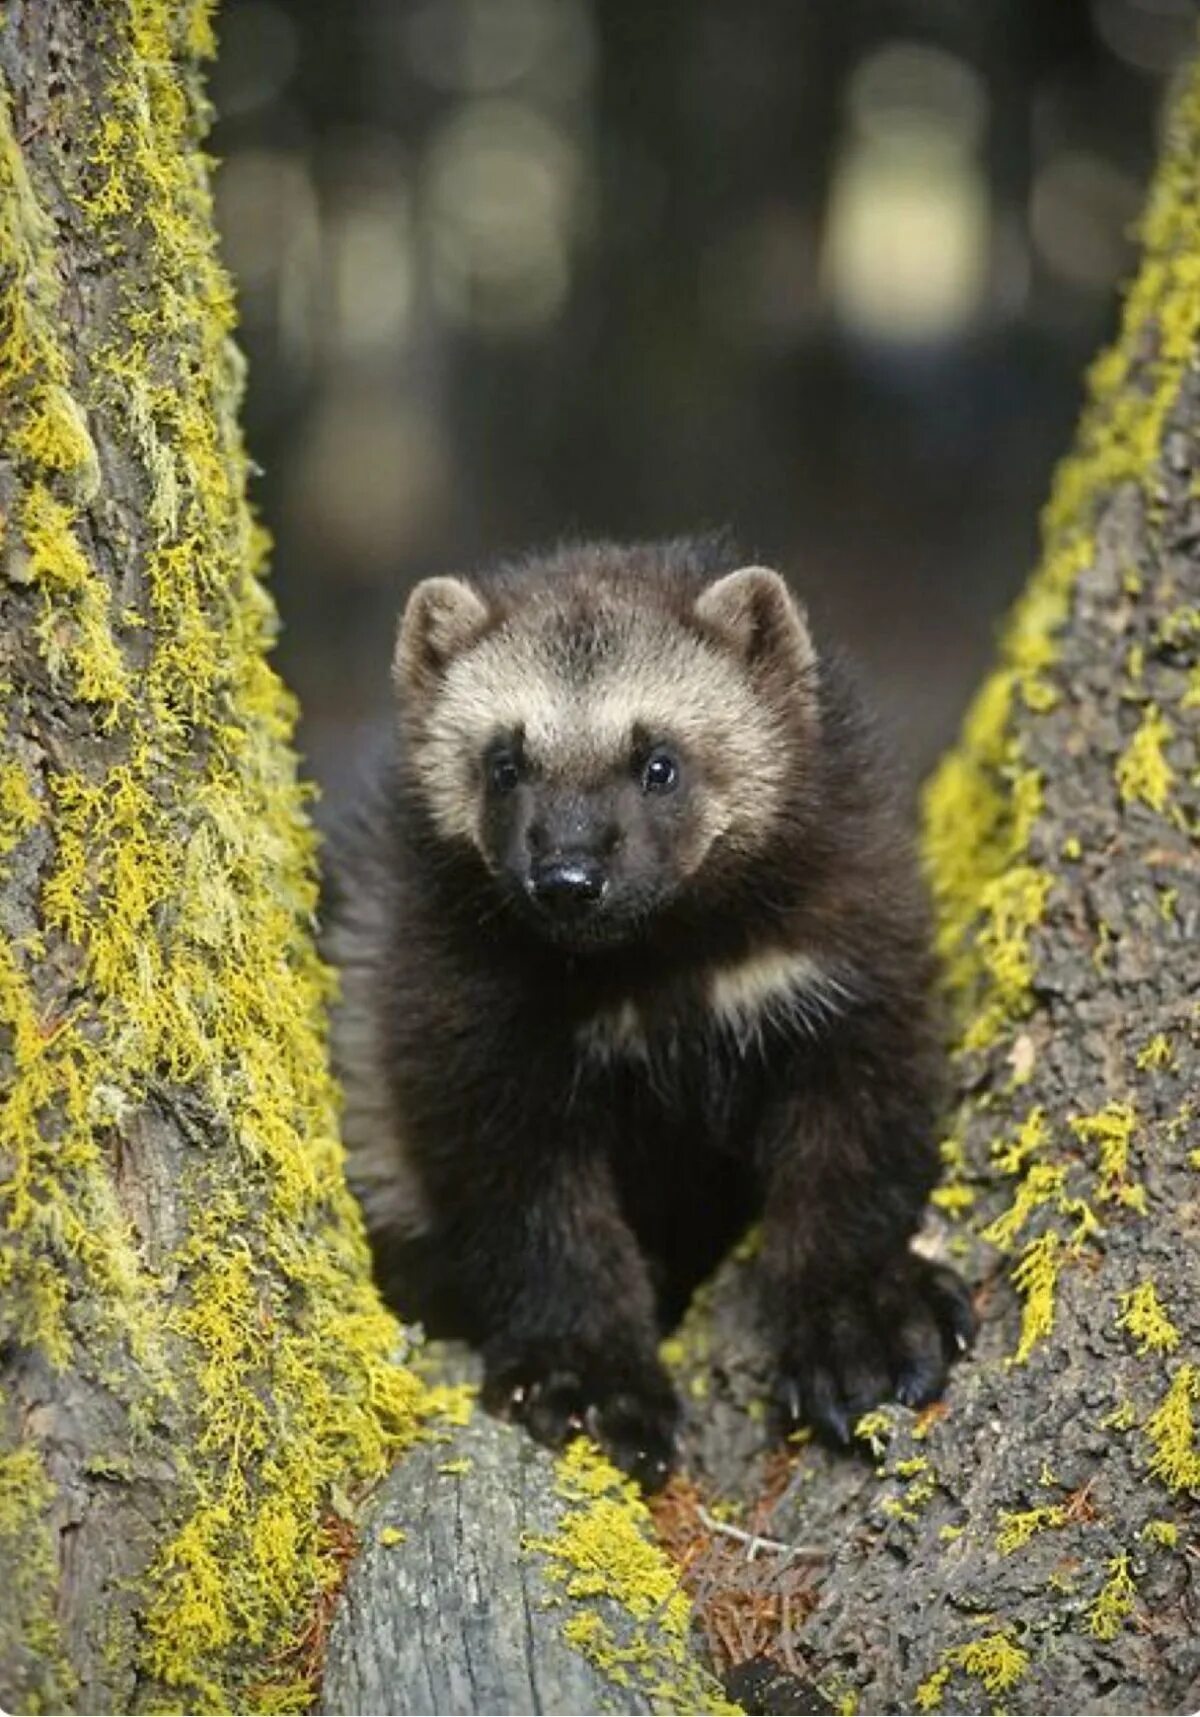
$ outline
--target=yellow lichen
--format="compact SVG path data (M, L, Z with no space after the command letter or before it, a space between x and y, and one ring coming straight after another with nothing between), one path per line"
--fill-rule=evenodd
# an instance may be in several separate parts
M954 1665L944 1664L929 1675L918 1687L915 1694L915 1703L920 1712L936 1711L941 1706L945 1688L953 1673Z
M1099 1182L1096 1195L1102 1200L1120 1200L1127 1203L1130 1189L1127 1180L1130 1146L1137 1123L1137 1112L1127 1103L1111 1102L1098 1114L1070 1116L1069 1124L1076 1137L1086 1143L1095 1143L1099 1149Z
M1004 1174L1016 1174L1025 1168L1030 1158L1038 1154L1049 1141L1049 1131L1044 1108L1040 1105L1032 1107L1019 1127L1015 1141L1009 1145L999 1144L994 1148L993 1159L997 1169Z
M0 858L9 851L42 819L42 806L33 789L25 769L16 759L0 763Z
M1133 1608L1137 1590L1130 1572L1130 1559L1126 1553L1122 1553L1108 1562L1109 1578L1089 1608L1088 1623L1090 1633L1096 1638L1107 1641L1114 1639Z
M1100 1420L1101 1429L1110 1429L1122 1432L1130 1430L1139 1423L1139 1415L1136 1405L1126 1397L1122 1397L1114 1408Z
M1035 713L1046 713L1057 707L1061 699L1061 694L1057 688L1036 674L1032 674L1021 684L1021 694L1026 708Z
M1141 802L1161 813L1168 803L1175 777L1165 754L1165 747L1172 737L1172 727L1155 704L1148 704L1144 712L1140 724L1117 763L1116 776L1119 793L1123 803Z
M921 1454L897 1460L892 1466L883 1469L887 1476L905 1480L905 1486L899 1497L885 1497L880 1504L882 1512L896 1519L910 1523L918 1521L920 1510L930 1502L937 1491L937 1475L929 1459Z
M1197 1433L1193 1413L1193 1403L1200 1399L1200 1373L1195 1366L1185 1363L1179 1367L1162 1402L1146 1421L1144 1429L1151 1446L1150 1472L1172 1489L1200 1489L1200 1451L1197 1447Z
M424 1409L433 1421L442 1426L461 1428L469 1422L478 1392L477 1388L470 1384L436 1384L425 1388Z
M1029 1166L1018 1185L1011 1204L982 1231L982 1238L1006 1251L1013 1249L1020 1234L1035 1213L1046 1211L1073 1218L1075 1225L1069 1243L1076 1245L1099 1231L1099 1225L1087 1201L1067 1192L1067 1170L1063 1165L1035 1162Z
M1018 1364L1026 1361L1037 1344L1051 1334L1055 1318L1055 1290L1062 1263L1062 1243L1057 1231L1050 1231L1026 1247L1012 1273L1012 1282L1022 1298L1021 1328L1014 1359Z
M1137 1343L1139 1354L1144 1355L1150 1352L1171 1352L1179 1345L1182 1336L1162 1304L1152 1282L1144 1282L1121 1296L1121 1311L1117 1319L1118 1327L1127 1330Z
M934 1711L940 1706L948 1680L957 1669L980 1681L987 1692L998 1695L1007 1692L1027 1672L1030 1654L1009 1633L1001 1631L952 1648L943 1654L942 1662L916 1690L915 1701L921 1711Z
M1146 1541L1162 1548L1173 1549L1179 1545L1179 1528L1174 1522L1163 1519L1154 1519L1147 1522L1142 1529L1140 1536Z
M1031 1509L1020 1511L1001 1510L999 1514L999 1529L996 1541L997 1547L1002 1554L1008 1555L1025 1546L1036 1533L1061 1527L1067 1522L1068 1514L1065 1505L1040 1505Z
M568 1506L553 1536L528 1535L523 1548L542 1557L547 1583L579 1603L600 1605L579 1610L564 1624L564 1637L612 1682L637 1689L658 1709L672 1712L737 1713L739 1708L725 1700L716 1681L697 1667L690 1654L691 1609L680 1582L680 1574L655 1541L650 1513L634 1486L587 1440L579 1437L568 1448L558 1463L558 1492Z
M891 1440L895 1436L897 1427L894 1410L881 1406L860 1416L854 1427L854 1436L866 1443L877 1459L884 1455Z
M77 400L63 387L47 380L29 398L27 411L13 439L13 449L32 465L56 473L86 472L86 479L81 489L77 483L76 491L81 499L91 499L98 490L100 481L99 459L85 416Z
M935 1188L931 1196L931 1202L938 1208L953 1216L958 1216L972 1208L976 1201L976 1192L970 1187L960 1183L947 1183Z
M1159 1033L1152 1037L1136 1055L1135 1062L1138 1071L1159 1071L1171 1068L1175 1065L1175 1052L1170 1040L1165 1034Z

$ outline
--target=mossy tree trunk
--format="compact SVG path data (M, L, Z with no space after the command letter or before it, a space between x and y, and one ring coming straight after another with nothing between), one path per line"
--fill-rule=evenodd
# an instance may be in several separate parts
M265 659L275 621L258 577L263 544L247 508L230 288L215 256L197 65L212 45L204 0L11 0L0 18L0 1104L0 1697L8 1710L291 1707L303 1699L308 1671L300 1635L336 1568L333 1491L375 1474L413 1429L420 1390L392 1358L400 1336L372 1295L359 1231L343 1189L321 1036L324 981L311 946L312 856L290 747L291 703Z
M1142 227L1142 256L1116 344L1096 364L1075 448L1059 472L1045 516L1043 562L1008 624L1000 665L969 713L962 739L926 792L926 845L959 1018L958 1109L947 1140L942 1212L958 1219L951 1243L980 1287L985 1326L977 1358L957 1378L945 1415L917 1422L893 1413L881 1463L890 1477L820 1528L835 1553L803 1639L812 1672L842 1677L868 1709L1072 1711L1194 1711L1200 1700L1197 1509L1200 1457L1193 1414L1200 1397L1200 1299L1195 1268L1200 1227L1200 965L1200 66L1193 66L1176 101Z
M773 1660L781 1671L739 1681L756 1709L1189 1712L1200 1706L1200 1443L1200 1299L1195 1282L1200 1220L1200 754L1200 70L1190 72L1177 100L1143 226L1143 255L1116 345L1097 363L1075 449L1059 473L1045 519L1043 561L1008 624L1000 662L926 795L926 845L957 1014L957 1103L945 1144L947 1173L928 1238L975 1281L984 1326L976 1355L957 1369L946 1405L919 1416L891 1407L863 1424L864 1462L802 1448L787 1464L770 1453L762 1409L769 1375L751 1323L747 1264L731 1263L692 1313L673 1353L689 1409L690 1463L710 1506L682 1485L658 1509L668 1540L689 1552L688 1581L718 1658ZM369 1688L391 1682L396 1710L428 1709L428 1668L455 1647L435 1630L415 1644L381 1614L378 1594L401 1590L440 1527L426 1526L401 1575L367 1562L353 1574L326 1688L336 1710L371 1710ZM502 1604L488 1611L490 1661L522 1622ZM477 1518L496 1521L488 1474L476 1473ZM475 1451L492 1476L504 1466L494 1442ZM768 1540L748 1555L746 1528ZM404 1507L405 1467L392 1483Z

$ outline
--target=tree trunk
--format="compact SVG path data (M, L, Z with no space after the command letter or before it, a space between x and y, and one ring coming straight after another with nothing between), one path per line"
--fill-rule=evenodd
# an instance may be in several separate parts
M311 946L312 856L290 744L291 702L265 660L275 620L258 578L263 546L245 501L246 462L237 427L242 365L230 341L231 291L214 252L197 62L210 46L207 6L150 0L12 0L0 21L0 503L4 524L0 601L0 1437L0 1702L10 1709L289 1708L307 1684L301 1632L337 1567L330 1527L336 1491L375 1475L414 1428L419 1386L391 1361L400 1338L371 1293L359 1230L343 1188L321 1038L324 980Z
M1200 920L1200 558L1200 72L1193 66L1174 111L1143 225L1143 256L1116 345L1097 364L1075 450L1059 472L1044 523L1044 560L1009 622L999 668L977 697L958 749L941 767L926 793L927 849L959 1018L958 1107L945 1148L948 1176L937 1202L961 1221L950 1243L980 1285L985 1326L977 1357L956 1378L944 1416L887 1415L885 1481L821 1527L835 1553L804 1633L804 1653L816 1677L841 1677L867 1709L977 1710L988 1694L1008 1711L1193 1711L1200 1699L1195 1500L1200 1468L1192 1405L1200 1396L1200 1298L1195 1289L1200 1190L1193 1109L1200 1065L1195 953Z
M807 1446L787 1459L770 1453L763 1406L769 1377L750 1313L746 1262L729 1264L671 1346L689 1410L690 1483L677 1482L655 1511L665 1539L682 1555L709 1647L757 1710L1188 1712L1200 1705L1200 1606L1195 1496L1200 1487L1200 1300L1194 1282L1200 1199L1196 1096L1200 1038L1194 955L1200 920L1200 74L1193 69L1179 95L1143 227L1143 256L1116 345L1096 366L1076 448L1059 473L1045 520L1044 560L1008 624L1000 661L926 795L926 846L957 1017L957 1097L929 1244L958 1260L976 1284L984 1326L976 1354L957 1369L945 1405L920 1415L889 1407L859 1427L868 1461L833 1457ZM373 1619L358 1583L404 1590L377 1560L354 1573L325 1689L334 1710L378 1709L343 1667L354 1649L365 1650L377 1682L402 1701L414 1655ZM492 1662L513 1647L524 1624L519 1606L485 1601L491 1587L486 1542L474 1561ZM456 1652L456 1623L421 1644L424 1661ZM508 1533L495 1532L496 1569L510 1560ZM466 1709L465 1705L398 1703L392 1709ZM498 1472L504 1461L490 1441L482 1458ZM663 1692L658 1709L694 1709Z

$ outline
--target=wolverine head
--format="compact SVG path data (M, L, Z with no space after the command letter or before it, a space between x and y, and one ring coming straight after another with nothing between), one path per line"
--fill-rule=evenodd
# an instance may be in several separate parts
M817 661L802 612L777 572L751 565L708 578L668 550L579 549L478 583L448 576L427 579L414 589L401 620L394 672L414 780L440 836L472 845L493 877L542 935L565 946L582 948L625 941L702 879L761 847L785 809L798 754L815 735Z

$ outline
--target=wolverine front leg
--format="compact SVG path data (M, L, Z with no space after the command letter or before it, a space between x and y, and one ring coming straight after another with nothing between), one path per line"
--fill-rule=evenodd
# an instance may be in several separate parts
M444 1242L453 1248L456 1273L477 1322L485 1365L484 1404L523 1423L537 1439L556 1447L584 1429L604 1446L616 1463L650 1489L662 1484L672 1465L679 1405L657 1355L657 1328L652 1288L635 1240L622 1216L604 1159L573 1155L507 1165L503 1189L458 1211Z
M949 1364L973 1340L975 1320L967 1288L954 1271L927 1261L909 1249L938 1169L931 1120L917 1094L905 1091L903 1077L884 1083L870 1069L829 1063L811 1088L777 1116L768 1165L762 1265L766 1310L777 1342L779 1402L787 1421L805 1423L840 1444L848 1444L858 1417L886 1399L918 1408L937 1398L944 1390Z

